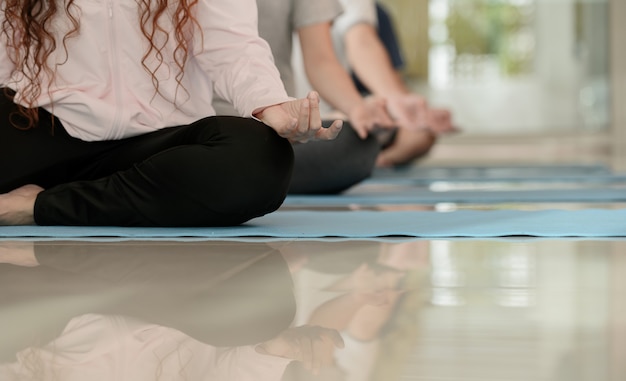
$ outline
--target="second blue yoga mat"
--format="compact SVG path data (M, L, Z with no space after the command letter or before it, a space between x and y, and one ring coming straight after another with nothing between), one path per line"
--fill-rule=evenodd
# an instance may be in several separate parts
M563 189L513 190L468 190L434 191L416 188L378 192L352 192L336 195L289 195L283 205L290 206L345 206L354 204L359 205L412 204L461 203L491 204L496 203L562 202L573 203L597 203L626 202L626 188L585 188Z
M440 181L453 182L482 182L505 181L565 182L586 183L626 183L626 174L615 174L607 167L603 165L535 165L525 166L521 165L501 166L458 166L430 167L412 166L404 168L377 168L366 183L427 184Z

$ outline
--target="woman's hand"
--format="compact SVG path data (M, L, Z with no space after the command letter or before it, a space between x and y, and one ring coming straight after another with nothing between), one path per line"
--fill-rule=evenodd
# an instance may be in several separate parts
M341 130L343 122L340 120L335 120L329 128L322 128L321 118L319 108L319 95L315 92L310 92L305 99L298 99L267 107L254 115L256 117L264 123L271 127L282 137L287 139L293 143L299 142L302 143L312 140L331 140L335 138Z
M332 365L334 360L334 349L344 347L344 343L339 333L335 330L318 326L305 325L303 326L289 328L281 333L276 337L256 346L256 351L263 354L277 356L302 362L304 368L310 370L316 375L322 367Z

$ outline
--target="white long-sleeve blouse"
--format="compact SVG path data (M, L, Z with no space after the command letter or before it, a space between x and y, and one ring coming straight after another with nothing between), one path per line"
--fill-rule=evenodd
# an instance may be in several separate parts
M188 34L190 50L180 87L176 80L177 69L172 58L176 43L171 33L167 39L157 33L157 45L162 45L163 64L159 65L153 53L146 62L150 69L155 71L159 86L159 94L155 94L155 87L149 72L141 64L143 55L149 50L148 42L141 32L138 19L138 6L136 0L78 0L72 12L80 19L80 28L77 34L66 39L64 49L63 38L72 27L63 10L63 1L59 2L60 10L50 29L56 38L57 46L47 63L55 70L54 81L44 78L41 95L36 99L36 105L44 108L58 117L69 134L86 141L121 139L166 127L186 124L216 113L211 105L214 92L231 101L241 116L251 116L254 110L289 100L282 84L268 44L258 36L256 0L199 0L194 9L194 15L200 26ZM22 98L26 80L16 72L8 54L6 36L0 34L0 84L16 91L16 102L26 105ZM161 17L160 26L167 31L173 30L170 17ZM170 12L174 12L176 2L172 1ZM4 21L4 12L0 12L0 22Z

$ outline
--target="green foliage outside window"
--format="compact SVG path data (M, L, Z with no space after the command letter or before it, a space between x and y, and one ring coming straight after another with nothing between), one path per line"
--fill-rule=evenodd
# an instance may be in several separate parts
M503 74L511 76L522 74L531 70L533 54L532 34L529 30L532 20L532 5L515 5L502 0L451 0L450 5L450 12L445 24L448 30L449 42L455 49L457 57L462 55L495 56Z

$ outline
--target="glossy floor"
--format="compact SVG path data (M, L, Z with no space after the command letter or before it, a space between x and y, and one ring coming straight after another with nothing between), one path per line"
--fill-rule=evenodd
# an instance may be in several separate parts
M626 378L626 240L527 239L492 240L427 240L205 241L191 242L169 241L0 241L0 357L0 380L230 380L479 381L618 381Z

